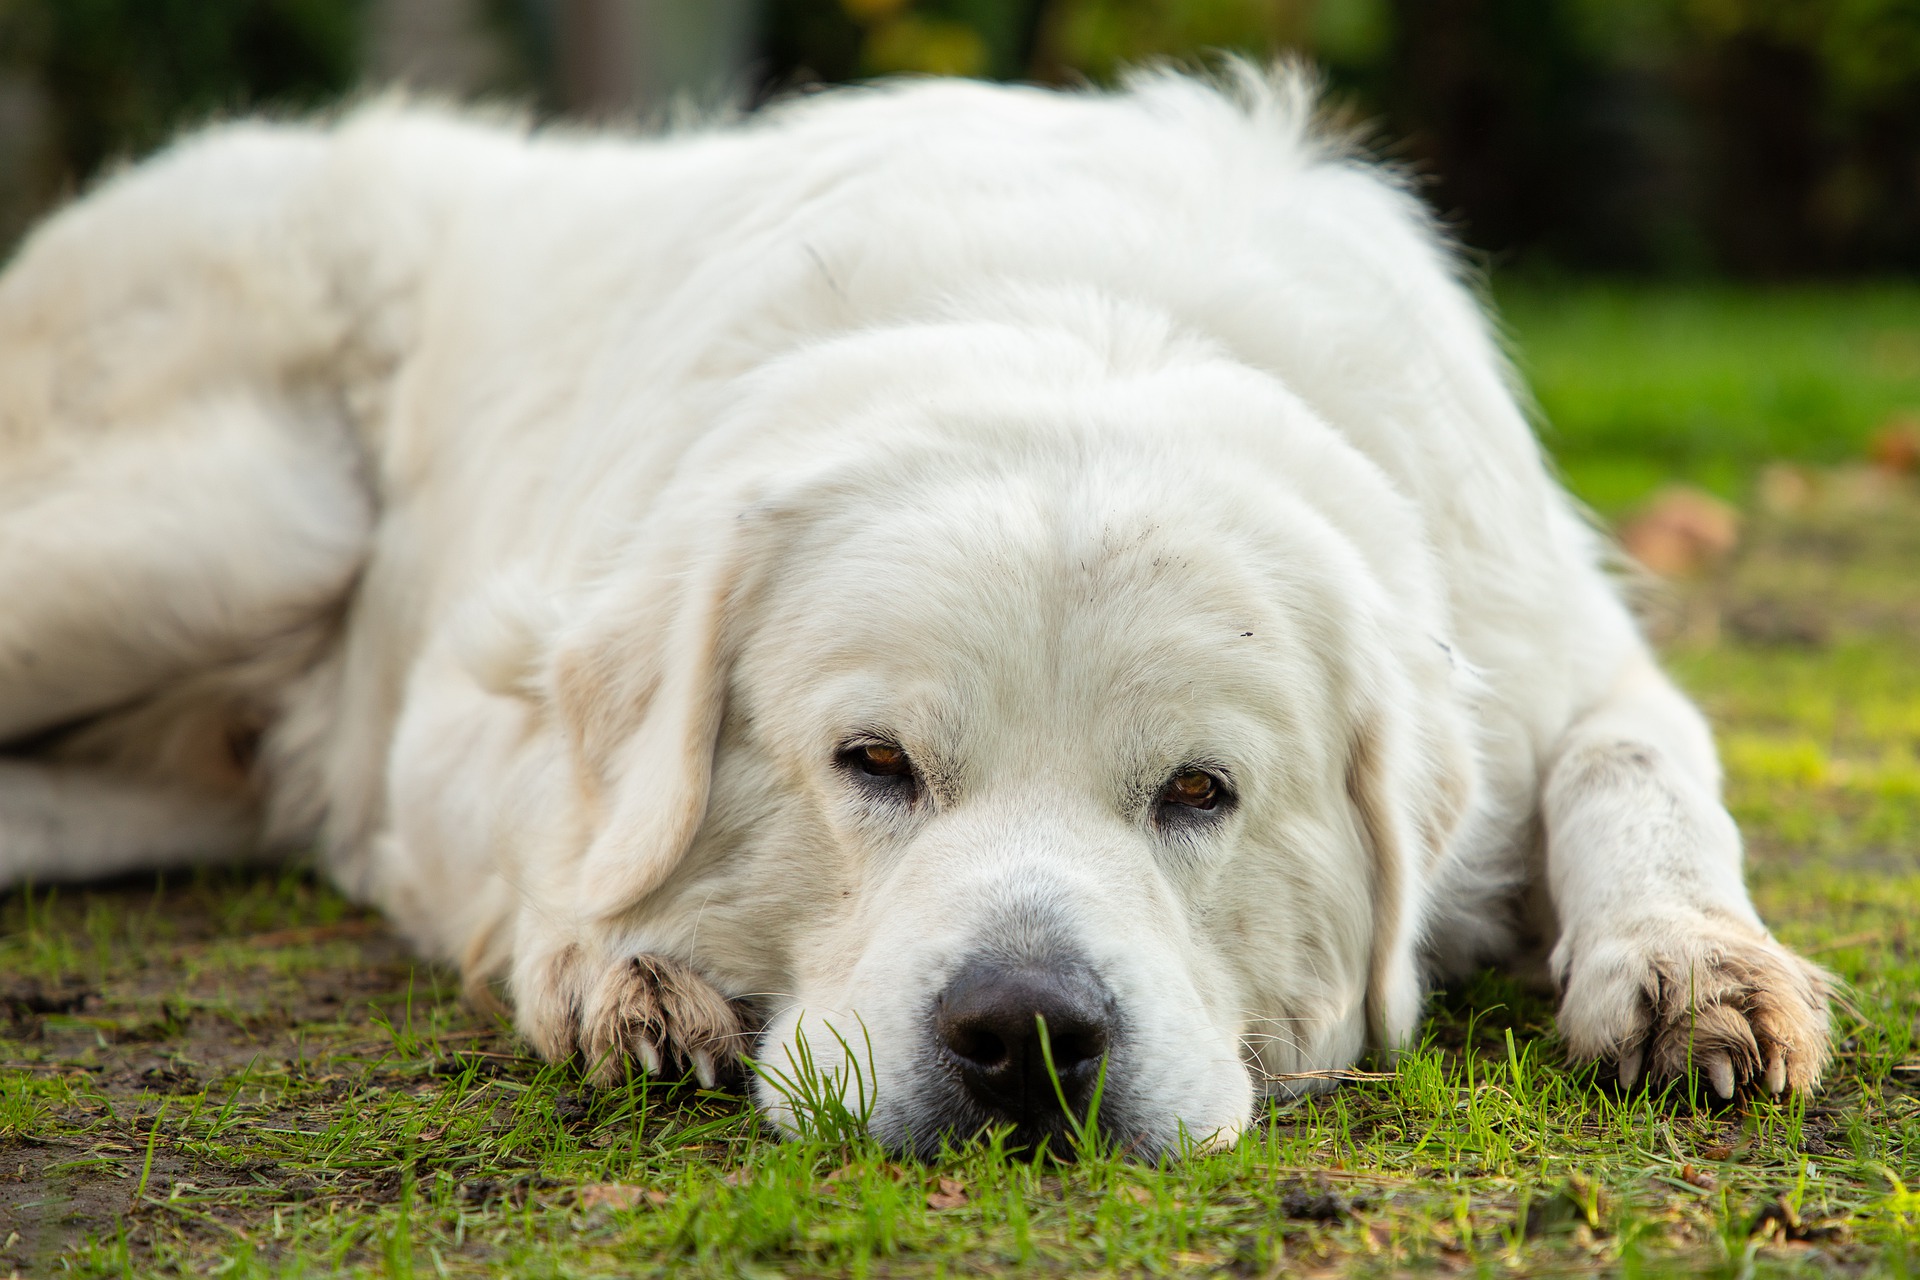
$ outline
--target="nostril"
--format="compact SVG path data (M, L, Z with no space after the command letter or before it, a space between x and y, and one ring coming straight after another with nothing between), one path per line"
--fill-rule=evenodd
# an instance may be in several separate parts
M1006 1066L1011 1054L1006 1041L992 1030L974 1025L958 1025L948 1028L943 1037L949 1049L965 1062L986 1070L994 1070Z
M1107 1050L1107 1036L1097 1028L1084 1031L1058 1030L1049 1027L1048 1032L1048 1049L1058 1070L1064 1071L1101 1056Z

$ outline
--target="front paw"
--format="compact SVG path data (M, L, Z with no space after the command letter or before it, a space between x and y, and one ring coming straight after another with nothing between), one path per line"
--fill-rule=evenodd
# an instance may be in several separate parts
M558 1059L579 1054L591 1082L604 1088L622 1081L631 1065L656 1077L677 1078L691 1071L703 1086L711 1088L736 1076L751 1034L752 1014L746 1002L730 1000L689 965L654 953L594 961L578 948L567 948L545 971L540 987L518 1003L521 1028L545 1058Z
M1833 979L1753 926L1703 915L1684 920L1660 920L1590 936L1569 936L1556 951L1555 968L1563 993L1558 1021L1573 1060L1611 1064L1623 1089L1631 1087L1643 1077L1655 1086L1699 1071L1721 1098L1732 1098L1737 1088L1756 1083L1772 1094L1813 1089L1830 1055L1828 1005Z

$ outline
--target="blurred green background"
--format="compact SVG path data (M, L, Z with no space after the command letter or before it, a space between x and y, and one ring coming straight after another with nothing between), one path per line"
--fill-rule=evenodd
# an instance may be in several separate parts
M1336 108L1366 128L1378 154L1417 173L1428 197L1491 277L1507 328L1544 412L1543 431L1577 493L1615 514L1677 477L1740 500L1770 459L1832 464L1860 458L1920 409L1920 0L0 0L0 243L111 164L151 149L183 126L242 109L303 110L388 82L458 97L521 101L538 115L617 119L660 114L675 102L753 104L812 84L915 71L1058 83L1109 82L1125 64L1158 58L1199 63L1221 51L1309 57L1324 70Z

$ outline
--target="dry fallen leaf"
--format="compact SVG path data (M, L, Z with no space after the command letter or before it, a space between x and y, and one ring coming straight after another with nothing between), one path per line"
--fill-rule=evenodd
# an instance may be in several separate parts
M1621 545L1638 563L1661 577L1691 576L1726 556L1738 545L1739 513L1726 503L1697 489L1676 486L1660 492L1619 530Z
M1896 474L1911 474L1920 469L1920 416L1900 415L1888 421L1872 438L1869 444L1869 457L1875 467Z
M962 1207L970 1201L964 1184L956 1180L948 1178L939 1178L937 1190L928 1194L927 1203L930 1209L941 1210Z
M1691 1185L1704 1190L1712 1190L1717 1184L1717 1180L1711 1172L1699 1168L1690 1163L1686 1163L1682 1167L1680 1174L1681 1179Z

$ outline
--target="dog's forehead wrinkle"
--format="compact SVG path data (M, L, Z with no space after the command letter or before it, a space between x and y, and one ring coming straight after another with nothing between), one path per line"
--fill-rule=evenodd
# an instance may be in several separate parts
M1100 680L1109 686L1171 673L1190 676L1272 655L1304 642L1279 596L1301 594L1293 583L1250 574L1237 537L1207 526L1192 529L1175 542L1162 522L1140 529L1137 541L1118 546L1106 521L1066 543L1042 529L1020 529L974 510L964 518L903 512L901 527L881 526L837 543L835 555L814 561L787 582L775 611L779 641L804 640L817 655L816 668L890 661L904 668L933 658L1005 679ZM926 508L950 509L955 503L928 500ZM1240 645L1251 630L1263 643Z

